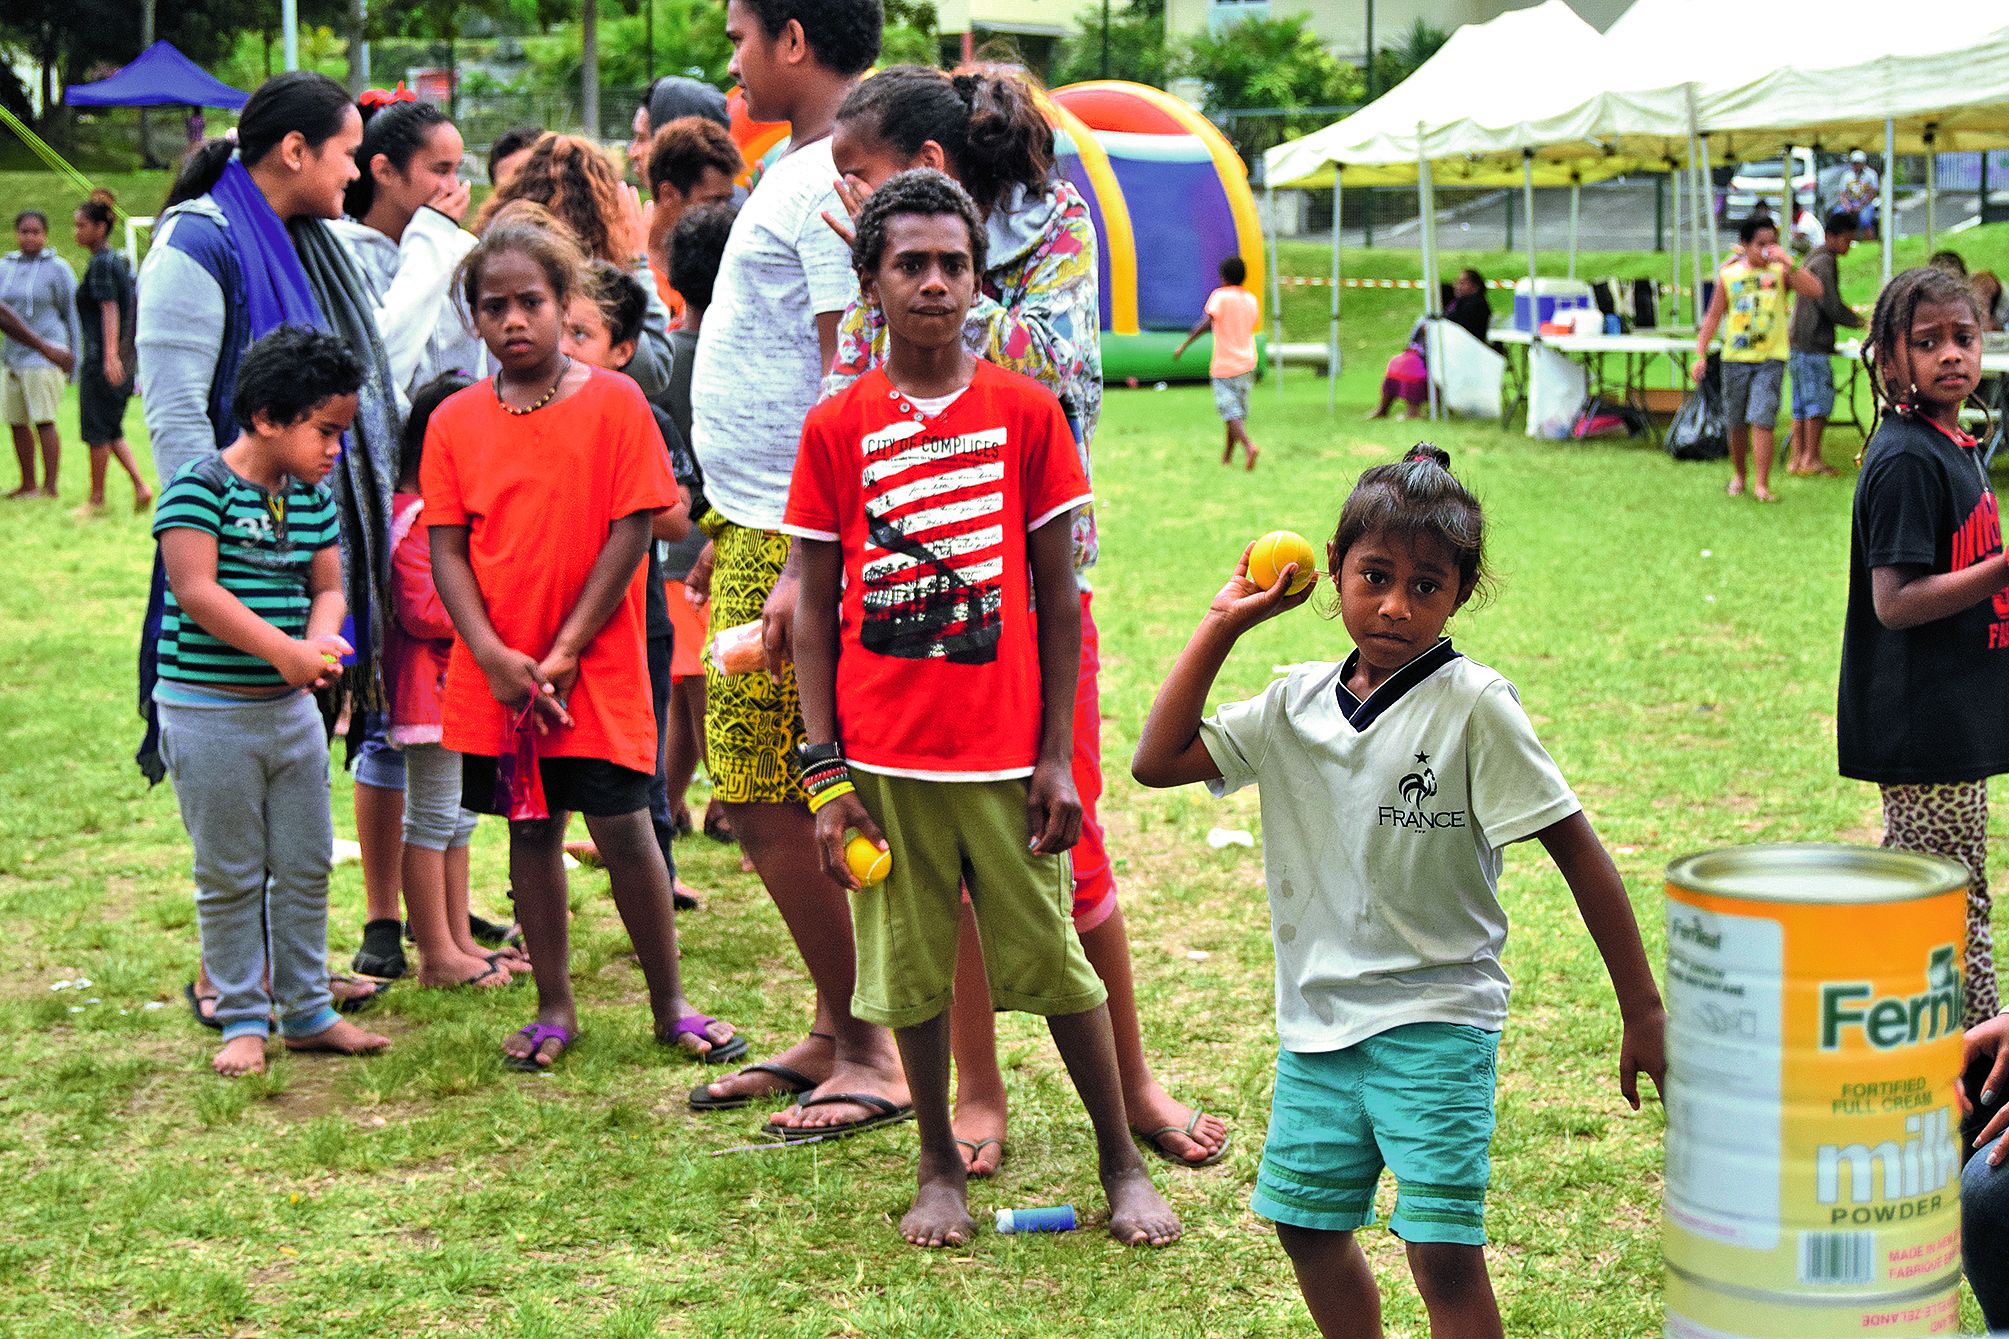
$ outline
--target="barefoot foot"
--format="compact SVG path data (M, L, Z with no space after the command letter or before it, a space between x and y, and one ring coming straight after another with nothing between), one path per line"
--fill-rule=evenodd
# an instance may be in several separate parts
M910 1244L931 1248L965 1245L974 1234L974 1223L967 1210L965 1184L960 1176L923 1177L911 1208L901 1221L900 1232Z
M324 1052L351 1055L374 1054L390 1048L390 1038L369 1032L344 1019L319 1032L303 1036L283 1038L286 1050L298 1052Z
M217 1074L226 1077L237 1077L249 1074L263 1074L266 1068L264 1050L266 1038L256 1033L233 1038L221 1048L212 1059L212 1067Z
M1178 1217L1155 1188L1145 1169L1138 1167L1104 1175L1102 1179L1111 1209L1109 1232L1121 1244L1163 1246L1179 1239L1183 1231Z
M1745 482L1742 478L1732 478L1726 486L1725 491L1727 496L1734 497L1743 496L1746 487Z

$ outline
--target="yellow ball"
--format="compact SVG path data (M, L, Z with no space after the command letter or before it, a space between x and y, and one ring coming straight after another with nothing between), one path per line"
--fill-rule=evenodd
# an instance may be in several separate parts
M870 841L862 836L853 836L846 844L845 855L847 866L861 887L870 887L882 882L889 876L892 861L890 851L881 851Z
M1257 540L1249 554L1248 578L1261 589L1268 590L1274 586L1283 568L1295 562L1298 569L1287 592L1294 596L1309 587L1315 579L1315 553L1309 541L1299 534L1288 530L1277 530L1264 535Z

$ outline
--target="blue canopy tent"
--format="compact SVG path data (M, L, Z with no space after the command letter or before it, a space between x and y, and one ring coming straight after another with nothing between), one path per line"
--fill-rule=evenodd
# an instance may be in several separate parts
M213 78L166 40L158 40L110 78L66 87L64 101L70 107L143 107L173 105L240 109L250 95Z

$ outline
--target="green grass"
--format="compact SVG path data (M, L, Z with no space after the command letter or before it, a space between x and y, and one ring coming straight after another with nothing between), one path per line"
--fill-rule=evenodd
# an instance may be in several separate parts
M1189 1229L1184 1244L1156 1254L1118 1248L1096 1229L1048 1239L980 1235L968 1249L922 1255L893 1233L910 1182L913 1128L797 1151L707 1156L755 1137L760 1111L697 1118L682 1098L707 1072L652 1045L637 972L598 874L575 875L576 961L587 1039L549 1078L505 1073L495 1047L532 1009L528 989L464 997L398 987L374 1017L397 1045L367 1062L276 1056L265 1080L226 1084L206 1070L214 1036L192 1026L178 999L196 953L186 845L168 787L147 791L134 769L133 659L150 549L139 518L80 521L81 451L67 452L63 502L0 505L0 956L0 1268L0 1331L54 1336L237 1334L749 1335L1302 1335L1310 1332L1283 1254L1245 1207L1265 1123L1272 1058L1271 965L1259 853L1205 846L1211 826L1259 828L1255 798L1140 791L1124 767L1154 688L1246 538L1281 525L1323 537L1354 474L1398 454L1422 428L1357 420L1408 315L1369 296L1349 308L1357 342L1336 420L1308 376L1258 388L1251 427L1266 453L1254 476L1219 467L1219 427L1204 387L1111 394L1098 451L1108 822L1133 936L1147 1045L1171 1088L1227 1118L1236 1142L1218 1168L1157 1173ZM1499 597L1453 622L1462 649L1509 674L1626 875L1654 962L1662 960L1659 873L1673 855L1732 842L1876 837L1875 792L1836 777L1832 730L1851 480L1783 481L1777 508L1725 501L1720 466L1676 464L1640 443L1538 444L1486 424L1434 429L1489 508ZM1661 1109L1630 1113L1615 1092L1616 1010L1566 889L1536 848L1507 858L1514 1006L1501 1054L1490 1256L1510 1333L1592 1339L1658 1334ZM808 985L770 903L725 850L698 838L678 853L709 905L681 922L695 1001L741 1025L763 1052L806 1026ZM976 1210L1070 1201L1102 1223L1086 1126L1041 1028L1007 1016L1000 1042L1015 1115L1005 1173L973 1193ZM1283 663L1345 653L1342 630L1310 607L1253 632L1227 665L1216 697L1253 695ZM1391 1238L1368 1233L1392 1336L1423 1336L1424 1317ZM337 959L353 949L362 915L359 873L337 869L331 922ZM502 834L485 823L475 843L477 903L500 909ZM348 780L336 777L337 831L351 832Z

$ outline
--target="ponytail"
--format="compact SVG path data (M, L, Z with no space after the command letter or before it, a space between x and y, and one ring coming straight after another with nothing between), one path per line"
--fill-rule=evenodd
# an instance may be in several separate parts
M438 125L449 124L449 118L435 104L412 100L376 106L366 113L363 137L355 155L360 174L344 191L344 213L358 221L373 208L376 185L371 165L376 157L383 156L395 170L403 174Z
M234 149L248 168L254 166L291 133L300 132L309 148L317 148L341 130L353 108L348 93L339 82L316 72L295 70L273 76L256 89L242 109L234 138L211 139L190 152L169 192L164 209L208 193L220 177Z
M968 108L967 151L957 164L959 178L987 216L1002 205L1017 186L1028 195L1044 194L1055 169L1055 152L1053 131L1038 106L1026 74L1012 67L993 64L967 67L952 76L953 86Z
M1054 168L1054 141L1026 75L1010 66L991 65L966 68L952 77L930 67L892 66L853 88L837 117L909 161L931 140L941 148L950 170L986 217L1004 204L1014 185L1036 194L1046 190Z
M109 229L114 225L116 212L116 197L110 190L102 188L92 189L86 201L78 207L76 213L92 224Z

